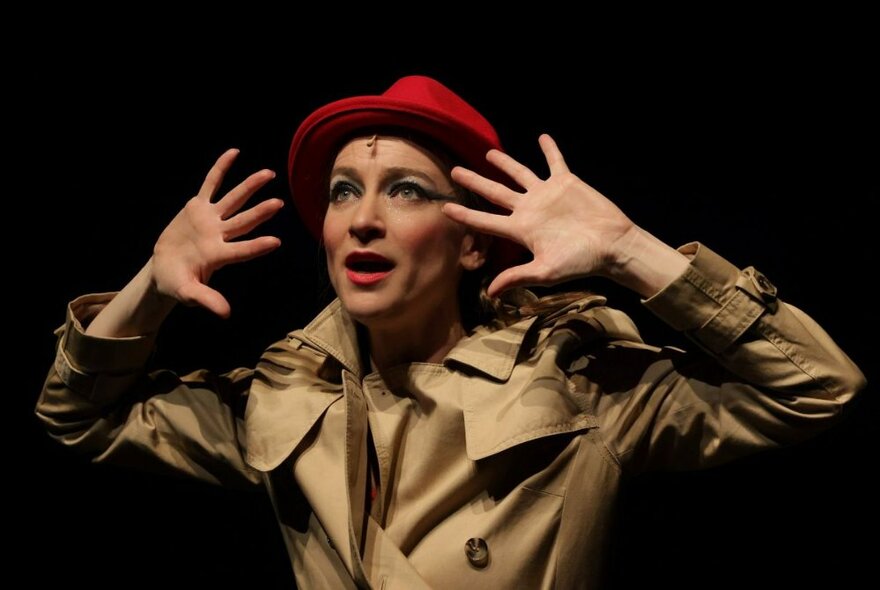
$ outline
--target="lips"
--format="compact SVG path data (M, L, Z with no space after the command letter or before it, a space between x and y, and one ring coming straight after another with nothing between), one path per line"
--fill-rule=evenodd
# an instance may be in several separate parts
M345 259L346 273L350 280L354 283L361 286L370 285L381 281L394 269L394 263L390 260L374 252L366 251L357 251L349 254Z

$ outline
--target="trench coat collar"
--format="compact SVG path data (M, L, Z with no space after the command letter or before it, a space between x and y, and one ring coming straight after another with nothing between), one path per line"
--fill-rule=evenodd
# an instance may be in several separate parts
M466 366L499 381L505 381L510 377L523 341L537 318L533 316L500 330L481 326L454 346L442 361L444 365L457 364ZM366 375L360 359L356 323L342 307L340 300L336 299L321 312L304 330L305 336L349 371L361 377Z
M567 314L579 314L590 308L603 306L607 300L602 296L591 294L547 316L532 316L504 328L480 326L454 346L442 361L444 365L462 365L501 382L507 381L510 377L517 360L520 349L527 335L539 319L544 326ZM305 336L355 375L363 377L365 372L360 359L356 323L342 307L338 297L320 313L304 330ZM629 338L638 337L635 327L628 321L625 326L609 326L610 317L600 320L606 333Z
M585 294L582 298L572 302L550 313L532 316L505 327L480 326L468 337L463 339L448 353L443 362L448 365L452 362L464 365L500 381L507 381L518 361L520 350L530 333L564 324L569 319L590 325L593 338L641 342L641 337L634 323L624 312L604 306L607 300L603 295Z

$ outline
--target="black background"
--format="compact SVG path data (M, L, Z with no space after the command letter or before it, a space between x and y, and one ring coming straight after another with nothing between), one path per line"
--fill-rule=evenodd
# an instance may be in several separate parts
M14 67L15 108L8 112L16 153L6 177L15 188L7 201L7 333L14 387L6 395L11 408L8 482L14 547L10 564L42 582L104 588L177 582L291 588L293 577L266 499L89 463L49 440L32 414L34 402L53 356L53 329L62 323L66 302L81 293L117 290L141 267L164 225L197 189L210 164L229 146L243 150L226 186L265 166L280 174L259 196L288 196L284 169L289 142L299 122L315 108L340 97L381 92L400 76L415 72L435 76L471 102L495 124L510 154L544 173L536 136L547 131L555 137L574 172L620 205L635 221L672 245L699 239L739 266L754 265L774 282L785 300L809 312L874 381L871 345L875 333L873 207L878 196L876 96L869 91L877 75L858 34L833 47L811 34L794 42L743 50L696 44L677 51L661 44L630 52L624 43L565 49L561 60L540 46L522 57L495 47L459 60L413 57L403 42L396 53L374 54L378 39L367 37L349 47L345 58L318 58L319 48L290 47L244 55L225 48L148 59L113 46L55 51L50 59L23 61ZM877 461L869 431L879 414L871 386L844 424L811 441L704 472L645 476L625 490L611 566L617 588L649 583L689 588L779 583L799 588L848 587L873 574ZM200 310L177 309L162 336L157 361L179 370L252 366L265 345L308 322L327 300L318 251L288 205L266 228L285 242L271 257L219 272L213 284L230 299L234 315L225 323ZM688 345L642 309L636 296L599 281L594 287L635 318L648 342Z

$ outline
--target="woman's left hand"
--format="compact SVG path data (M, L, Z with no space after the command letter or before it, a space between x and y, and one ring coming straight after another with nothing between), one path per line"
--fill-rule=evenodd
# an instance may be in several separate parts
M497 276L488 289L490 297L515 286L538 285L551 285L587 275L610 275L631 235L638 233L638 227L612 202L570 172L556 144L549 135L544 134L538 140L550 168L550 176L545 181L508 155L496 150L489 151L486 157L488 161L503 171L526 190L520 193L465 168L457 167L452 170L452 178L457 183L512 212L507 216L478 211L453 203L444 204L443 211L452 219L483 232L500 236L522 244L532 252L534 259L526 264L506 269Z

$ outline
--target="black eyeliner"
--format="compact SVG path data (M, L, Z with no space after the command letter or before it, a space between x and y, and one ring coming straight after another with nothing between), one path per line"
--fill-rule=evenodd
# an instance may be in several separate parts
M359 190L349 181L343 179L339 179L332 183L329 190L328 199L330 201L334 201L337 195L337 191L341 188L347 187L350 191L356 195L360 194Z
M442 201L455 201L458 199L453 195L447 195L431 190L412 180L398 180L389 187L389 191L392 195L401 188L412 187L422 194L426 198L433 201L437 200Z

